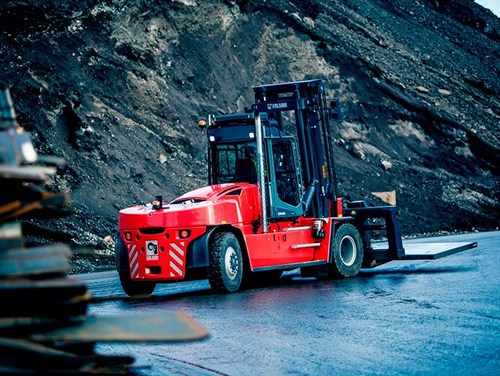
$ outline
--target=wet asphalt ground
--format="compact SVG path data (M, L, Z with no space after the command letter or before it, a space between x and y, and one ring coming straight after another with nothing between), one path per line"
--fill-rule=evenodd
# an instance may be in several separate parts
M210 337L204 341L178 344L98 344L96 352L109 355L133 355L138 375L500 375L500 232L491 232L415 240L419 242L478 242L477 248L434 261L416 261L392 262L374 269L363 269L357 278L328 281L300 278L298 271L286 273L276 284L227 295L213 294L206 281L159 285L151 299L130 299L122 292L115 271L76 276L86 282L97 303L90 305L90 315L117 315L182 311L187 313L210 332Z

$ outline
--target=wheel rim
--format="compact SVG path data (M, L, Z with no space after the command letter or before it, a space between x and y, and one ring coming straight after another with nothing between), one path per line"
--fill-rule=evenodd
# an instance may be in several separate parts
M230 247L227 248L225 255L225 268L227 272L228 277L233 281L236 277L238 273L239 266L239 262L237 254L234 248L230 246Z
M342 261L346 266L350 266L354 264L355 260L356 260L357 250L356 244L354 238L350 236L345 236L342 240L340 246L340 256L342 260Z

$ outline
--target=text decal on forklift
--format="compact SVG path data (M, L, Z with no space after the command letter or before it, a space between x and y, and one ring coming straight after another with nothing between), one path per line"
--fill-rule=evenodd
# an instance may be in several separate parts
M146 242L146 252L147 260L157 260L159 259L158 250L158 241L156 240L149 240L147 241Z

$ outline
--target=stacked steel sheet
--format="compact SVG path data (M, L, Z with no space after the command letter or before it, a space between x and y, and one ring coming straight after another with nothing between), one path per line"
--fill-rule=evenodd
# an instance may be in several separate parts
M58 169L35 164L40 160L28 135L18 125L8 88L0 82L0 374L90 374L128 374L134 371L132 357L101 355L94 353L95 343L105 341L117 342L146 341L190 341L204 338L209 334L185 313L173 312L153 316L107 317L87 315L87 308L92 299L85 284L67 276L68 261L72 254L71 250L65 243L25 248L22 224L16 221L20 218L66 215L70 199L69 193L54 193L46 191L43 186Z

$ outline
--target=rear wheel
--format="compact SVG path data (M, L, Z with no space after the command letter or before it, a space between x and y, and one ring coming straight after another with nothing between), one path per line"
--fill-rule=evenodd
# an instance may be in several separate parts
M136 298L145 297L149 297L153 292L156 286L156 282L144 281L145 282L135 281L131 280L129 272L119 272L119 276L122 287L124 291L128 296Z
M235 235L229 232L222 232L214 235L211 240L210 245L210 264L208 272L209 283L214 290L220 292L233 292L238 291L242 283L243 271L243 259L240 245Z
M333 246L333 257L332 264L329 265L328 273L330 277L340 277L342 278L356 276L361 268L363 260L363 245L361 237L356 227L351 224L342 224L335 233L332 246Z

